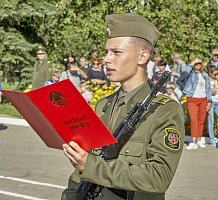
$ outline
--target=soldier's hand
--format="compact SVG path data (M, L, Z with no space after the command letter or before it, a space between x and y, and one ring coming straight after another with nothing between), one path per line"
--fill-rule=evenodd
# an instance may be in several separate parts
M64 144L63 147L64 153L70 160L70 161L76 170L80 171L78 172L83 172L88 155L88 153L81 148L80 147L78 144L72 141L68 144L70 145Z

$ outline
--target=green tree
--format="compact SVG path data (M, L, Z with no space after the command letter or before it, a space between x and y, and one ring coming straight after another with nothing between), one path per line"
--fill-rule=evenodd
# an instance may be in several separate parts
M190 60L196 56L199 56L208 61L210 57L211 50L217 47L218 37L216 28L218 25L218 18L217 14L218 9L218 5L216 0L211 0L207 1L203 0L170 0L166 1L162 0L148 0L146 5L138 3L137 6L137 13L142 15L149 19L154 25L156 25L160 32L160 35L157 44L158 49L160 52L161 56L172 64L172 61L170 57L171 53L175 52L179 52L181 55L183 60L190 62Z
M51 23L51 20L54 19L58 12L54 5L46 1L34 0L30 2L26 0L5 0L0 2L0 42L0 64L8 67L10 76L14 76L15 70L22 72L21 76L22 78L21 87L25 88L29 84L32 82L32 75L33 65L36 60L35 54L34 50L38 44L46 45L45 39L48 34L48 28Z

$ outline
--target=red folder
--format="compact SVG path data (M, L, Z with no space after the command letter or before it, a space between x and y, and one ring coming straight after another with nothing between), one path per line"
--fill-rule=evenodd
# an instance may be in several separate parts
M69 144L70 140L79 144L85 151L118 142L116 140L96 114L80 93L68 78L66 80L36 89L26 93L15 91L1 90L6 97L26 120L48 147L62 149L63 143Z

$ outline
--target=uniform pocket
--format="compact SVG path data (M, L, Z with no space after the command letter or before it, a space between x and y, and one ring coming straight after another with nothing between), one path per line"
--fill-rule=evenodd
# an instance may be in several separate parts
M125 160L133 164L140 164L141 162L141 158L143 151L144 147L144 143L134 142L128 142L123 148L120 153L120 155L121 159Z

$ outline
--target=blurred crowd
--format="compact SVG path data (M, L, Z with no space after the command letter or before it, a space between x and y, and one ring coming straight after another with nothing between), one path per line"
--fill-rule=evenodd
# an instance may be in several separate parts
M208 126L208 130L210 138L210 145L215 146L217 145L214 135L214 112L218 117L218 49L214 49L211 54L211 59L207 65L206 71L203 71L203 59L195 56L189 64L182 61L178 52L171 53L171 58L175 65L172 69L169 65L167 61L162 59L161 56L154 56L153 61L149 61L146 71L147 79L151 79L155 85L165 71L171 72L171 75L158 94L172 98L179 103L184 110L184 123L190 115L191 132L192 142L185 148L189 150L192 149L203 148L207 147L200 141L203 134L204 124L205 119L207 115ZM90 93L87 89L88 88L87 83L93 83L97 84L99 88L113 86L113 89L119 88L120 82L110 82L107 76L107 71L106 64L104 60L105 57L93 57L89 65L85 56L81 56L78 63L71 52L67 57L59 62L63 65L65 69L61 74L58 70L51 73L51 67L45 60L47 49L41 46L37 50L37 57L39 58L39 62L34 66L33 83L33 89L51 84L60 81L64 80L69 78L74 85L81 93L88 103L92 103L92 97ZM41 81L42 77L41 72L47 75L42 76L48 78ZM187 99L185 102L181 99Z

